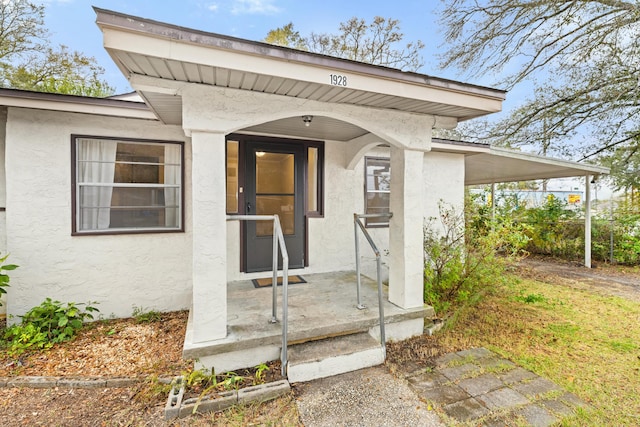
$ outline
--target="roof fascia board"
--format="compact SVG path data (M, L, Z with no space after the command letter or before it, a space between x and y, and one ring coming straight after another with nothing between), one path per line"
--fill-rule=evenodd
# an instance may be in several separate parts
M4 106L55 111L80 113L120 117L156 120L158 120L145 104L133 102L108 99L68 96L57 94L47 94L23 92L15 93L6 93L8 92L0 89L0 105Z
M473 144L459 144L447 143L439 142L433 139L432 140L431 145L432 151L441 152L461 153L466 154L489 153L491 148L487 145Z
M528 161L567 168L582 172L582 174L593 174L597 175L610 173L610 168L595 165L583 164L571 161L547 157L511 150L505 148L495 147L491 146L491 155Z
M465 182L465 185L482 185L495 183L516 182L520 182L544 179L567 178L572 178L584 176L586 174L577 174L575 170L564 170L563 168L562 172L559 171L553 174L545 174L544 176L540 176L540 174L535 174L511 176L506 176L498 178L482 178Z
M226 68L249 73L254 73L330 86L330 74L339 74L346 78L348 84L345 88L367 92L376 93L435 103L445 103L452 106L469 108L488 113L500 112L502 107L502 99L486 97L475 93L465 92L439 87L381 78L377 76L339 70L333 68L294 62L289 62L285 68L281 61L262 56L248 56L244 53L219 49L214 56L210 53L211 48L172 40L160 39L145 35L129 33L104 28L104 45L107 50L117 50L176 61L219 68Z

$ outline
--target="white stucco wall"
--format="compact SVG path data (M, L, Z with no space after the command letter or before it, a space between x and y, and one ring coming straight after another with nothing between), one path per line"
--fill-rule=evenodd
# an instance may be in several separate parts
M424 181L424 217L427 221L430 217L439 218L439 204L442 200L443 205L448 208L453 208L455 212L462 212L464 205L464 173L465 169L464 162L464 155L452 153L432 152L427 152L424 157L424 165L423 169ZM435 223L439 224L439 220Z
M5 170L5 133L7 114L7 108L0 108L0 208L6 208L6 193ZM2 256L6 255L6 212L2 209L0 209L0 255ZM5 316L6 314L6 296L3 294L0 298L0 317Z
M353 217L354 212L362 213L364 209L364 196L363 185L364 175L362 162L353 170L348 170L344 168L345 143L331 141L325 143L325 165L324 218L312 218L308 221L309 225L309 254L310 268L319 271L328 271L353 270L355 266L355 255Z
M13 272L7 307L9 315L19 315L48 297L64 301L82 302L97 301L102 316L130 317L134 305L143 309L172 310L189 308L191 301L192 245L190 225L191 212L188 203L185 212L185 233L134 234L91 236L71 236L71 134L168 140L185 140L182 128L162 126L152 121L9 108L6 132L6 199L7 249L11 254L11 261L21 267ZM190 200L190 145L185 144L185 199Z

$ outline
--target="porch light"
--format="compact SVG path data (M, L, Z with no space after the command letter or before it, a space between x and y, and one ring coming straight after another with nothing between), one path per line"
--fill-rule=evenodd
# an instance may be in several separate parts
M303 114L302 119L306 127L309 127L313 119L313 116L311 115L304 115Z

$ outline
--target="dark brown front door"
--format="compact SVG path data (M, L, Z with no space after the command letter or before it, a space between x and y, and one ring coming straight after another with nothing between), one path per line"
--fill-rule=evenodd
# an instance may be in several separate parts
M289 268L304 268L305 229L304 214L304 147L300 145L257 142L247 141L245 152L245 215L278 215L280 220L289 256ZM273 221L245 221L245 239L244 252L246 271L251 272L272 270Z

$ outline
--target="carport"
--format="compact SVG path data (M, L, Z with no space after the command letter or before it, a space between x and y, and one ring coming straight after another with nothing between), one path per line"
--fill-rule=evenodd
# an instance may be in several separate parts
M584 177L585 199L585 235L584 266L591 269L591 185L598 177L609 173L609 168L547 157L504 148L494 147L487 144L481 144L453 141L434 138L432 142L432 150L446 152L463 152L465 156L465 186L491 184L492 204L495 200L495 184L500 183L559 178Z

